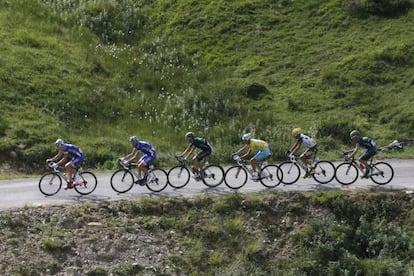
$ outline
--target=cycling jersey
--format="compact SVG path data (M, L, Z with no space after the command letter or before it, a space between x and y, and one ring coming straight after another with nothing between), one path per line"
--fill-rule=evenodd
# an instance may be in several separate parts
M66 154L68 154L72 157L71 161L71 165L72 163L73 167L78 167L83 163L84 159L84 155L81 149L78 147L74 145L70 144L64 144L63 147L63 152Z
M311 148L315 147L316 145L315 141L310 137L304 134L300 134L298 138L297 137L297 141L303 143L306 147Z
M365 137L359 137L357 141L357 144L367 149L375 149L376 151L376 146L375 142L371 138Z
M145 141L139 141L135 146L136 150L138 150L144 153L145 154L152 155L156 155L156 151L154 147L149 143Z
M198 148L202 150L211 150L211 147L207 140L204 138L199 137L195 137L192 142L191 146L194 147Z
M268 143L262 140L256 139L250 139L249 146L250 150L254 151L262 151L268 149Z

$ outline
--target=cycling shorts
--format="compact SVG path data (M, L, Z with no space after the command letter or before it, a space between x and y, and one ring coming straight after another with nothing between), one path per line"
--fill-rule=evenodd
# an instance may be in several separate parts
M196 159L199 161L203 160L203 159L211 154L211 149L206 149L202 151L197 154Z
M270 156L271 152L270 154L270 149L268 148L265 149L260 151L253 157L259 162L262 161L266 158Z
M155 153L151 155L149 154L145 154L140 158L138 163L142 162L147 166L149 166L154 160L155 162L156 157L156 153L154 152Z
M71 162L70 160L72 166L75 168L81 167L80 166L84 161L84 157L82 156L74 156L73 158L72 156Z
M377 153L377 149L374 147L373 147L369 149L365 152L364 152L360 158L360 160L368 161L369 159Z

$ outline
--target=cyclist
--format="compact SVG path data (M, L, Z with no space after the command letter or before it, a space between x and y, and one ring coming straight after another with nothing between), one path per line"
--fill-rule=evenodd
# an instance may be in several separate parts
M257 180L259 178L258 173L259 167L259 163L263 161L271 155L271 151L270 151L268 143L266 141L259 139L253 139L251 133L246 133L242 135L242 141L246 144L234 153L231 155L238 155L244 152L241 158L245 158L250 155L255 154L251 157L250 162L252 166L253 171L252 178L253 180Z
M210 155L212 151L212 147L204 137L195 137L195 135L191 132L187 132L185 135L186 140L190 143L184 151L180 156L186 159L193 153L196 148L200 149L201 151L196 155L192 158L193 169L192 167L192 169L196 180L200 180L201 178L200 174L201 170L201 166L202 167L200 162L205 158Z
M351 150L347 157L348 159L353 157L358 151L361 147L367 148L366 149L366 150L359 159L361 172L362 170L363 172L365 168L365 171L362 177L363 178L367 178L367 177L369 173L368 160L377 153L377 148L375 143L374 140L368 137L362 137L359 131L357 130L352 130L350 133L350 137L352 141L352 142L356 144L355 148Z
M305 166L305 173L302 178L306 178L310 176L315 173L315 169L310 159L311 156L315 157L318 150L316 142L309 136L303 134L301 128L294 128L292 131L292 135L296 140L295 144L288 150L287 154L289 158L294 158L295 153L299 150L302 144L306 145L306 150L300 155L300 159Z
M73 182L73 177L76 173L77 170L81 165L84 161L84 154L80 148L72 144L65 143L62 139L58 138L55 142L55 146L58 151L57 155L53 157L46 160L47 163L52 162L57 162L55 166L60 166L64 165L68 178L67 189L70 189L74 187Z
M138 174L138 179L134 182L137 184L141 184L141 185L145 184L147 174L149 166L156 160L157 156L155 148L149 143L145 141L140 141L137 136L131 136L128 141L133 145L133 149L131 153L121 159L122 163L125 165L137 159L139 152L143 152L143 156L138 160L137 168Z

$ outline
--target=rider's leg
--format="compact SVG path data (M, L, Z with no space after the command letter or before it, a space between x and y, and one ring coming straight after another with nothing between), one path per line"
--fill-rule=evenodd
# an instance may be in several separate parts
M198 173L201 172L202 168L202 166L201 161L205 158L211 154L211 151L207 150L203 151L202 151L192 158L192 162L193 166Z

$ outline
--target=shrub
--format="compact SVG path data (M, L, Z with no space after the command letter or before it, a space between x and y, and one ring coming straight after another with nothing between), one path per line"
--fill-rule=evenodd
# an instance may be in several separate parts
M412 4L410 0L351 0L346 2L349 10L353 13L361 14L362 13L366 13L376 15L380 15L391 16L401 14L406 12L410 7L411 9Z

